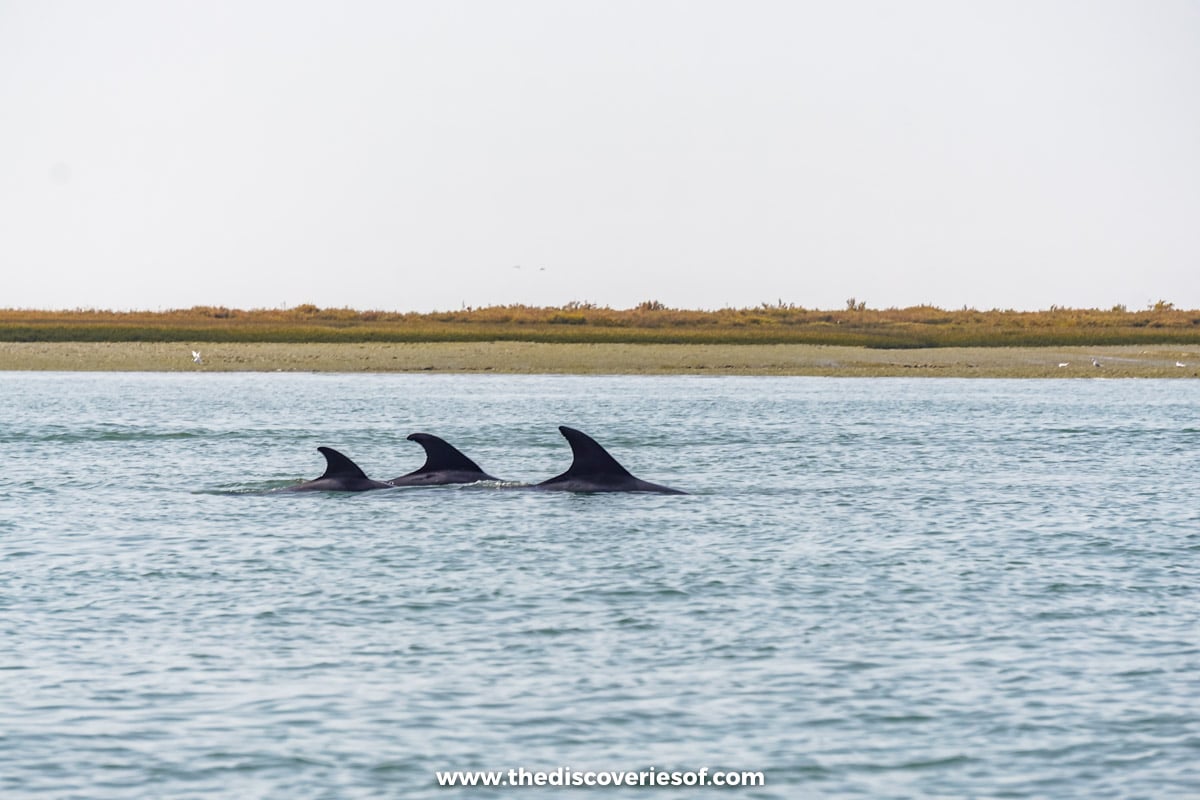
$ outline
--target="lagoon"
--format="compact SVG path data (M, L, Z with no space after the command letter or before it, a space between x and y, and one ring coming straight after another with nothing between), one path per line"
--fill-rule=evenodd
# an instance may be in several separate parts
M760 770L767 785L743 790L657 790L676 797L1177 797L1200 793L1200 386L1195 381L874 379L779 377L0 372L0 619L7 647L0 659L0 792L6 797L510 797L527 790L439 789L434 773L447 770ZM528 483L558 474L571 460L557 424L588 431L637 476L690 491L690 496L550 494L477 487L402 488L362 494L272 494L265 491L320 474L319 444L337 447L378 478L419 467L421 449L403 437L417 430L444 436L495 476ZM644 789L603 789L603 797L645 797Z

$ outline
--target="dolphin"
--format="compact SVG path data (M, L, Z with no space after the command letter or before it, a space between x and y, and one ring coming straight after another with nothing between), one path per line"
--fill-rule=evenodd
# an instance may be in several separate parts
M322 453L327 462L327 468L323 475L318 478L278 490L285 492L312 491L330 491L357 492L377 489L392 488L391 484L370 479L352 460L334 449L326 447L317 447L318 451Z
M410 473L391 479L387 483L393 486L426 486L467 483L474 483L480 481L497 481L500 480L486 473L474 462L449 443L434 435L423 433L412 433L406 438L419 444L425 449L426 461L422 467Z
M650 492L666 494L688 494L680 490L642 480L634 476L618 463L606 450L590 437L578 430L565 426L559 426L559 431L567 440L573 451L573 462L566 472L535 485L535 489L582 492Z

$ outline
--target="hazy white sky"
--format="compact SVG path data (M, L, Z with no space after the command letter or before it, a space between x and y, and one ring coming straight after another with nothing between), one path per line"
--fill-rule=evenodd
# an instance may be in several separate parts
M624 308L652 298L671 306L709 308L783 301L818 308L840 308L851 295L877 308L928 303L949 308L1141 307L1158 299L1200 308L1200 4L1195 0L695 1L545 0L384 2L89 0L0 0L0 307L156 309L205 304L247 308L303 304L420 311L508 303L558 305L575 299Z

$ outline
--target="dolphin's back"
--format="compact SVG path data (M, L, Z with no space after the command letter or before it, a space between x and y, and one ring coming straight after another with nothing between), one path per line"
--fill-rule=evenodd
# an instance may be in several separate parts
M651 492L669 494L687 494L679 490L642 480L634 476L590 436L578 430L565 426L560 426L559 431L566 438L572 449L574 461L564 473L537 484L538 488L568 491L599 492L625 491L630 492Z
M399 486L434 485L499 480L485 472L473 461L452 445L439 437L424 433L412 433L407 438L420 444L426 453L426 460L422 467L410 473L391 479L389 483Z
M358 492L375 489L390 488L389 484L369 478L361 468L349 458L333 448L321 446L316 449L326 458L326 471L318 478L278 490L286 492L327 491Z

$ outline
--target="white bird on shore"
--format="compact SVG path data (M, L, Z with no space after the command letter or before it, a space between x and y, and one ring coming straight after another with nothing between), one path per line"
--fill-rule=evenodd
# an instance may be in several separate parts
M1091 360L1093 366L1098 368L1101 367L1101 363L1097 359L1093 357Z
M192 351L192 359L194 363L198 364L202 364L201 353L198 351Z
M1186 364L1180 361L1176 361L1176 362L1175 366L1180 368L1185 367L1186 367Z
M1071 362L1060 362L1058 365L1059 368L1064 368L1069 366Z

